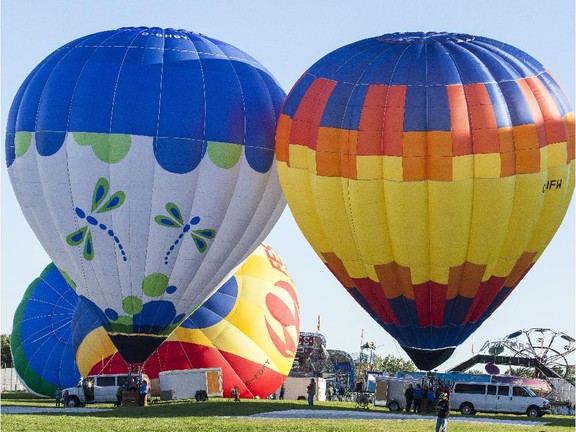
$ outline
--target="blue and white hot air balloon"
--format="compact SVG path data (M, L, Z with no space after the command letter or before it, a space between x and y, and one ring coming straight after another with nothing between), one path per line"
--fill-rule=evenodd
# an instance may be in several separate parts
M40 63L29 75L14 98L7 125L6 154L9 175L23 213L51 259L76 282L78 296L94 306L116 347L129 364L143 363L180 322L202 303L265 238L285 207L274 163L274 140L276 121L285 94L270 73L252 57L227 43L184 30L139 27L105 31L83 37L61 47Z

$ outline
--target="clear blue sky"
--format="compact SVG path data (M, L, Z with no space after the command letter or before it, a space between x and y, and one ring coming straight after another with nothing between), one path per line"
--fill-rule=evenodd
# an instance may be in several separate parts
M321 0L263 1L119 0L77 1L49 0L1 0L1 53L2 57L1 86L1 133L4 138L8 109L18 88L33 67L54 50L71 40L94 32L126 26L150 26L183 28L228 42L247 52L269 69L287 93L305 70L324 55L339 47L364 38L397 31L451 31L486 36L511 44L529 53L550 69L562 85L574 106L575 56L575 0L493 0L471 1L436 0L392 0L341 2ZM316 256L298 229L288 208L266 241L281 255L289 269L300 296L302 331L316 331L317 316L321 315L321 330L328 342L328 348L355 352L359 350L361 329L364 329L364 341L374 341L379 355L405 355L393 339L358 306ZM575 336L575 217L573 201L563 224L541 259L508 299L476 333L474 338L476 350L487 340L501 337L518 329L537 327L552 328ZM4 162L1 177L1 332L10 332L14 312L26 288L50 261L23 218L14 196ZM470 356L471 343L469 338L440 369L448 368ZM2 144L2 161L6 160Z

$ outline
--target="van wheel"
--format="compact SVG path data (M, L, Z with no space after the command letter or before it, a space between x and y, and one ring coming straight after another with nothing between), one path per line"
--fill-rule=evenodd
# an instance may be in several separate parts
M460 406L460 410L463 415L474 415L475 413L474 406L470 403L464 403Z
M540 417L541 413L541 411L538 407L534 406L530 406L527 411L528 418L529 417Z
M208 398L207 392L200 390L196 392L195 396L195 400L198 402L203 402L207 400Z
M74 397L70 397L67 402L67 406L72 408L81 406L79 399L77 397L73 396Z
M395 412L400 410L399 402L393 401L389 403L389 410Z

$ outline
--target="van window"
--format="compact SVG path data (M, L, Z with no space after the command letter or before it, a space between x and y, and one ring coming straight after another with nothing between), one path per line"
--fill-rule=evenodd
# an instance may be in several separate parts
M530 397L530 395L528 393L524 388L515 386L513 388L513 396L526 397Z
M122 375L124 376L118 376L117 379L118 386L124 386L124 385L128 380L128 376L126 375Z
M102 377L97 377L97 380L96 385L101 387L105 387L116 386L116 381L115 376L100 376Z
M498 395L503 396L508 396L509 394L509 386L499 386L498 391Z
M490 395L496 395L497 393L497 386L495 385L488 385L487 388L487 394Z
M484 395L486 390L486 386L483 384L469 384L459 383L461 384L456 384L454 392L459 393L476 394L480 394Z

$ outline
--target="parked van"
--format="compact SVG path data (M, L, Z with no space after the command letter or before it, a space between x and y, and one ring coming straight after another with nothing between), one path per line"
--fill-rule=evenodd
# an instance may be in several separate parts
M485 383L457 382L453 384L450 400L452 410L458 410L464 415L472 415L478 412L511 413L526 414L530 417L538 417L551 413L551 408L548 400L537 396L533 391L524 386L511 384L495 383Z
M105 374L101 375L92 375L81 378L77 386L64 389L63 392L68 391L67 407L73 407L83 406L93 403L114 403L118 400L116 396L118 387L125 384L129 378L127 374ZM150 397L150 380L148 376L144 374L142 376L147 383L148 397Z

